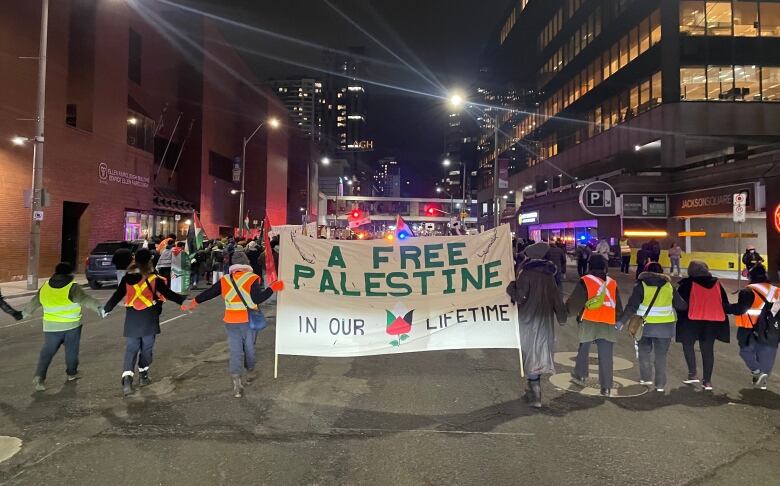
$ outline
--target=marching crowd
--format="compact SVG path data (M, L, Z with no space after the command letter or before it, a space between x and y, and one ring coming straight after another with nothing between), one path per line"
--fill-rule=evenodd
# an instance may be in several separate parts
M113 262L117 268L117 289L104 304L86 293L75 281L71 264L58 263L51 278L46 281L21 312L14 309L0 296L0 308L18 320L31 316L39 308L43 308L43 327L44 339L33 381L35 391L44 391L48 368L60 347L64 347L67 381L78 380L79 350L82 327L82 312L85 307L104 318L120 304L125 308L124 332L125 348L121 381L122 391L125 396L135 393L135 385L142 387L151 384L150 369L153 362L155 341L160 333L160 315L165 302L172 301L184 312L193 312L200 303L219 297L224 301L225 310L223 318L229 349L229 372L235 398L242 397L245 386L252 380L256 361L255 346L258 333L267 325L259 305L284 288L282 281L274 280L263 286L262 246L255 240L215 240L187 257L191 259L194 288L202 274L211 284L187 303L187 296L170 290L171 257L184 247L183 242L176 243L172 234L153 245L142 245L133 252L128 244L122 244L113 257ZM277 262L278 238L269 248Z
M643 247L646 253L640 256L636 282L626 303L622 303L616 280L608 276L608 255L597 250L588 252L586 265L582 265L578 254L579 281L565 302L560 289L561 264L556 245L540 242L525 246L519 258L517 277L506 290L519 309L520 337L525 369L528 374L528 390L525 397L533 407L542 407L540 375L553 373L554 324L565 325L569 316L575 316L580 344L571 381L582 387L587 386L589 353L592 345L596 346L598 354L600 393L607 397L613 392L613 348L619 332L625 329L635 341L639 360L640 384L652 387L663 393L667 385L667 356L673 341L681 344L688 372L685 384L701 384L704 390L711 390L715 358L715 342L730 343L729 314L734 316L739 353L745 363L754 387L765 390L775 362L780 335L780 289L771 284L761 257L750 247L743 258L750 284L740 291L736 302L731 303L720 281L710 273L707 263L694 260L688 265L687 276L675 284L659 263L653 242ZM703 370L700 376L694 345L698 342ZM621 271L627 273L627 265L621 260ZM679 269L679 258L671 267Z
M542 407L540 376L553 373L554 323L564 325L570 316L576 316L579 348L571 381L578 386L587 387L590 348L595 345L598 355L598 380L602 396L611 396L613 384L613 349L619 333L625 328L635 341L639 363L640 383L663 393L667 385L667 356L673 342L680 343L688 371L684 384L700 384L706 390L712 390L716 342L730 343L729 315L733 314L739 351L755 387L764 391L775 362L780 334L780 289L770 284L762 258L750 247L743 258L749 283L732 304L719 280L711 274L706 263L694 260L688 265L687 276L675 284L658 262L661 247L651 241L640 249L636 282L626 303L621 300L617 281L608 275L610 248L604 239L594 248L578 248L576 254L579 279L568 299L563 300L561 286L567 263L565 249L561 244L522 242L518 254L517 277L506 290L518 307L520 338L528 384L526 398L533 407ZM199 304L220 296L225 306L223 319L229 348L229 372L235 398L243 396L244 386L254 378L256 338L267 323L259 305L284 288L283 282L275 279L275 271L263 272L264 251L272 251L269 266L278 261L278 239L266 250L260 241L227 239L208 242L203 248L185 256L191 260L193 289L203 277L210 285L185 304L186 296L170 290L171 258L185 246L171 235L132 250L124 244L114 256L119 286L103 305L75 283L72 266L60 262L52 275L20 313L0 298L0 308L20 321L42 307L44 339L33 381L35 391L44 391L48 367L59 348L64 346L67 381L78 380L79 348L84 307L104 317L121 304L125 308L124 333L125 346L121 384L124 396L151 383L150 371L164 303L171 300L184 312L194 312ZM621 272L628 273L628 263L622 249L629 244L621 239ZM698 342L703 373L699 374L694 345ZM679 273L679 252L671 267ZM265 272L271 281L263 283Z

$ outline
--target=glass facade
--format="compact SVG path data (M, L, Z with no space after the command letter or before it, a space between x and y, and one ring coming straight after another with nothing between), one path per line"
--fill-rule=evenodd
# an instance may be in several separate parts
M680 32L686 35L703 36L774 37L780 36L780 1L764 0L704 1L680 1Z
M752 65L740 66L696 66L684 67L680 69L680 92L682 101L780 101L780 67L760 67Z

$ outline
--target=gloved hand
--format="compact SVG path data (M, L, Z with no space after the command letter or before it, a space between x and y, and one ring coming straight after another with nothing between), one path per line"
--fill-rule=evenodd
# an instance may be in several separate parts
M23 318L23 313L20 311L14 311L13 316L16 321L21 321Z
M105 318L108 314L103 307L100 307L98 312L101 318L101 319Z
M284 285L283 281L279 280L275 281L276 282L271 283L270 287L274 292L278 292L284 290Z
M194 311L198 306L199 305L195 299L191 300L189 305L188 308L189 311ZM182 307L184 307L183 305Z
M619 320L617 320L615 326L615 327L617 331L621 331L623 328L625 324L623 321Z

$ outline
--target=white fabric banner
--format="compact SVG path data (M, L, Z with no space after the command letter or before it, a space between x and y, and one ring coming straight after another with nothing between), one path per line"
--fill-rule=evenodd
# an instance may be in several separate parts
M278 295L276 327L276 350L277 354L343 357L450 349L489 348L518 348L517 329L517 312L505 290L514 276L509 227L505 226L472 236L413 238L390 242L385 240L353 241L311 239L294 232L282 234L279 273L286 289Z

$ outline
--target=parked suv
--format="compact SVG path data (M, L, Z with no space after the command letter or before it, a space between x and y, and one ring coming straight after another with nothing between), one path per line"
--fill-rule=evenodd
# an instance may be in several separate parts
M116 277L116 267L112 264L112 259L115 251L120 247L121 241L106 241L98 244L91 252L86 262L86 268L85 273L89 284L92 289L99 289L105 283L118 283ZM143 241L130 241L130 248L133 253L142 245Z

